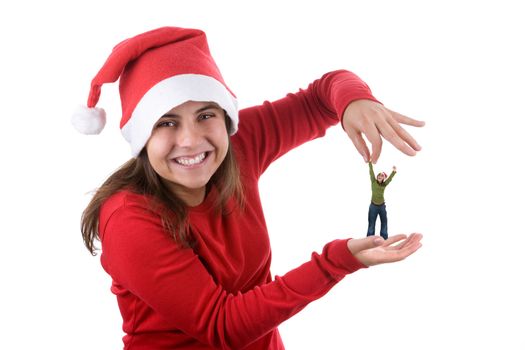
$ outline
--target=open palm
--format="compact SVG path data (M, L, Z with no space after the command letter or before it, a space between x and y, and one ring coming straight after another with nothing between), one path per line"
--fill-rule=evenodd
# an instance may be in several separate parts
M404 259L418 250L422 245L421 243L422 235L418 233L414 233L408 236L401 234L393 236L385 240L376 236L371 236L360 239L350 239L347 244L348 248L357 259L366 266L371 266L386 263L396 262Z

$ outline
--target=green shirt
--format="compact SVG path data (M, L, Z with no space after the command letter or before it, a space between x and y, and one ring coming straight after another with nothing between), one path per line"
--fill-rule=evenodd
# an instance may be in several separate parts
M394 170L390 175L384 182L379 184L374 173L373 166L371 162L369 162L370 177L371 181L372 195L372 203L379 205L383 204L385 202L384 197L384 192L387 185L389 184L396 173Z

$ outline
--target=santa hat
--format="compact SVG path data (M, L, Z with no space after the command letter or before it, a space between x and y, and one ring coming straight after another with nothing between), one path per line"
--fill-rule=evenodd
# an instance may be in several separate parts
M114 82L120 78L119 87L122 109L122 115L120 126L124 138L130 143L132 154L135 158L145 145L150 136L153 126L158 119L171 109L187 101L215 102L226 111L232 122L229 134L235 133L238 125L238 111L236 97L225 84L220 72L210 53L205 34L201 30L170 27L165 27L149 31L123 41L117 45L92 81L86 108L82 107L73 115L72 122L76 129L85 134L99 134L105 126L105 111L96 107L104 83Z

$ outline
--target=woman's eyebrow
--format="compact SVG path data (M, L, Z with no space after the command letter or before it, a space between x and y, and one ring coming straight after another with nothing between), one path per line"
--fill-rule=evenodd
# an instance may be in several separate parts
M197 113L199 113L205 110L212 109L221 109L218 105L214 103L210 103L200 108L195 111Z
M211 103L210 103L194 111L194 114L196 114L209 109L221 109L217 104ZM169 112L165 114L160 118L168 117L172 117L170 118L176 117L180 117L178 114Z
M159 119L166 118L179 118L181 117L177 114L168 112L168 113L165 114L160 117Z

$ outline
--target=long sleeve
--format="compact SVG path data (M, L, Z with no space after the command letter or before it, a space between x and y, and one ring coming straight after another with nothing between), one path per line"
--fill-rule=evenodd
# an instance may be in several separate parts
M385 188L392 180L396 173L396 171L392 171L392 172L386 180L385 180L384 184Z
M307 89L298 91L274 102L266 102L261 105L241 110L240 117L239 132L234 137L234 141L241 150L244 156L249 158L251 164L258 164L253 170L256 171L256 176L260 176L271 163L290 150L310 140L323 136L329 127L339 123L348 104L355 100L366 99L377 101L373 96L368 86L356 74L343 70L338 70L327 74L310 84Z
M112 290L116 295L124 322L126 349L156 349L173 348L196 349L283 349L276 327L312 302L325 294L346 275L364 267L349 251L345 240L336 240L325 245L321 253L313 253L309 261L281 276L272 277L270 272L271 254L269 239L258 189L258 179L271 163L292 149L308 141L324 135L328 127L338 124L347 105L357 99L374 99L367 85L352 72L335 70L310 84L307 89L288 95L280 100L241 110L239 120L239 130L231 139L245 192L245 209L235 207L225 215L218 215L213 209L214 189L209 192L202 205L189 211L188 222L197 244L192 249L179 247L164 229L159 216L151 210L143 196L125 190L104 202L100 217L100 233L102 245L101 263L113 280Z
M244 292L230 293L216 281L202 261L192 249L178 247L163 229L159 218L150 211L131 195L120 197L117 204L111 203L103 214L101 263L105 269L112 277L118 288L131 293L160 315L165 322L165 327L176 329L204 344L223 349L241 349L276 328L279 324L299 311L312 301L321 297L346 275L364 267L348 250L346 240L337 240L327 244L321 254L313 253L310 261L273 280ZM121 306L128 314L123 316L130 321L124 325L125 331L141 332L148 327L144 311L137 307L136 302L132 305Z
M373 168L373 164L370 162L368 163L369 167L369 171L370 179L372 182L372 183L376 180Z

